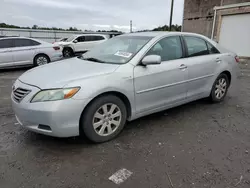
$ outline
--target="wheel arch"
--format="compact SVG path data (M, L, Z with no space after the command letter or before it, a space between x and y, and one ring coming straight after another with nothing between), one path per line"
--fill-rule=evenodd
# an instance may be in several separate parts
M224 74L227 75L229 82L229 86L231 83L232 76L230 72L231 71L226 70L222 72L218 75Z
M74 47L70 45L65 45L67 46L63 46L63 48L62 52L63 50L68 48L72 50L73 53L74 51Z
M43 55L47 57L50 63L51 61L51 60L49 56L47 54L43 53L39 53L35 55L33 59L33 65L35 63L35 59L40 55Z
M80 121L79 119L79 124L80 126L82 119L83 115L86 111L86 110L91 104L94 100L100 97L108 95L112 95L116 96L122 100L126 107L128 117L126 118L129 119L132 115L132 107L131 103L129 99L126 95L121 92L117 91L105 91L107 92L102 92L104 93L99 94L89 101L88 103L83 110L81 114ZM82 130L81 129L79 125L79 127L79 133L82 134Z

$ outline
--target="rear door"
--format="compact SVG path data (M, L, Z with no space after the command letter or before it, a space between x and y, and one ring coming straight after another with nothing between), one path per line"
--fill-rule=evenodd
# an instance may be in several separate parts
M33 64L33 60L36 52L36 50L40 44L40 43L37 42L30 39L18 38L14 39L13 57L16 65L22 65Z
M1 40L0 41L0 68L3 67L14 66L13 53L12 54L13 43L13 39L3 39Z
M86 36L86 45L88 48L88 50L92 49L92 48L101 43L106 40L105 39L103 36L99 35L88 35L90 36Z
M188 72L188 90L187 97L190 98L194 97L199 97L200 95L204 95L204 93L208 92L209 86L211 82L211 80L215 74L215 72L217 65L221 62L220 57L219 51L208 42L202 38L194 36L183 36L186 47L186 54L185 65L187 66Z

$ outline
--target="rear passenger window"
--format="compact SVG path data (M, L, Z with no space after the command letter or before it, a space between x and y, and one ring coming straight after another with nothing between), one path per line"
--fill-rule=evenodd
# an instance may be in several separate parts
M33 40L29 40L31 41L31 45L34 46L42 44L38 42Z
M181 41L179 36L174 36L172 37L168 37L161 40L153 46L147 54L148 55L157 55L161 56L162 60L162 61L166 61L178 59L182 58L183 56L182 46Z
M0 49L3 48L9 48L13 47L13 40L11 39L2 39L4 40L0 40Z
M209 51L205 40L201 39L197 37L195 37L185 36L184 38L186 42L188 54L188 57L200 56L204 55L208 55L209 53Z
M87 39L84 41L88 42L95 41L104 40L104 37L103 36L99 36L95 35L95 36L90 35L85 37Z
M38 45L41 44L37 42L30 39L14 39L14 46L17 47L25 47Z
M104 40L104 37L102 36L94 36L94 39L95 41Z
M85 38L85 42L89 42L94 41L94 36L86 36Z
M210 54L216 54L221 53L217 50L219 49L217 49L211 44L207 42L208 49Z

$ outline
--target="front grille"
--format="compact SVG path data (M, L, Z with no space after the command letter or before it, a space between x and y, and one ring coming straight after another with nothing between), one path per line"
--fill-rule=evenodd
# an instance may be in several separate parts
M31 91L27 89L21 88L17 88L17 89L13 91L13 98L14 98L17 103L18 101L18 103L22 101L24 97L30 93Z

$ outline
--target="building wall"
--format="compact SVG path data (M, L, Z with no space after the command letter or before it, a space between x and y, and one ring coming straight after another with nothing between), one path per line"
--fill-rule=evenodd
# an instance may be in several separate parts
M201 34L208 36L211 35L213 18L214 10L213 12L213 7L221 5L220 4L220 0L185 0L184 9L184 10L183 31L188 32L193 32Z
M184 9L183 27L183 31L188 32L192 32L202 34L208 37L211 37L213 21L214 12L213 8L216 6L221 6L230 4L234 4L246 2L249 2L249 0L185 0ZM219 26L219 17L216 21L216 28ZM218 29L216 29L215 33L215 37L216 39Z

